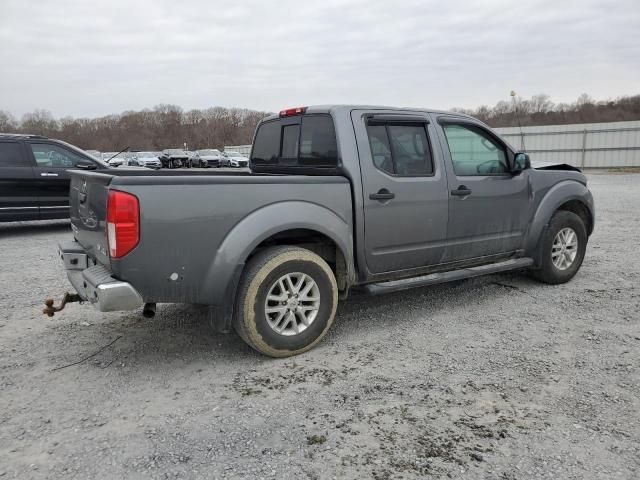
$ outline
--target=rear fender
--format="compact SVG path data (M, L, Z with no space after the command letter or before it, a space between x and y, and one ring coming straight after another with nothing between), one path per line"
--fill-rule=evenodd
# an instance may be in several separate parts
M349 278L354 278L353 259L353 245L351 224L328 209L317 204L298 201L289 201L271 204L254 211L233 227L222 242L205 277L202 291L211 296L202 302L211 305L224 306L224 324L230 321L237 286L242 269L248 258L259 244L275 234L295 229L305 229L315 231L325 235L334 241L344 256Z

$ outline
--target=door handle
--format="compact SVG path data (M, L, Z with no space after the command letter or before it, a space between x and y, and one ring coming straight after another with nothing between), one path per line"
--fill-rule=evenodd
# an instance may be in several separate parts
M369 198L372 200L376 200L381 201L390 200L394 198L395 198L395 194L391 192L384 188L375 193L371 194L370 193Z
M39 174L41 175L39 176L44 177L58 177L59 175L58 173L44 172L43 172Z
M471 194L472 192L473 191L464 185L460 185L457 189L453 190L450 192L452 196L466 196Z

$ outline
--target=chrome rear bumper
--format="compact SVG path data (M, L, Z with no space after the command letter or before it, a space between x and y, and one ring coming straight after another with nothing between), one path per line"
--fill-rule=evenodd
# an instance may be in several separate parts
M113 278L110 271L102 265L92 263L80 243L73 241L59 244L59 251L69 279L71 283L81 297L100 311L105 312L128 310L133 310L143 307L143 299L131 284Z

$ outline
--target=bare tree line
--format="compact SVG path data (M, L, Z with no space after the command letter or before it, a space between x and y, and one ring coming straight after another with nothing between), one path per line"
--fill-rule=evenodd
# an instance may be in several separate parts
M83 148L104 151L120 150L128 146L133 150L160 150L166 148L182 148L184 143L191 149L251 143L256 124L269 113L246 109L215 107L202 110L183 111L179 106L162 104L150 109L139 111L132 111L96 118L80 118L64 117L56 120L48 110L38 110L25 114L19 122L8 112L0 110L0 132L9 132L37 134L63 140Z
M165 148L180 148L185 143L191 149L251 143L256 124L269 113L246 109L217 107L184 111L179 106L162 104L150 109L127 112L95 118L80 118L64 117L56 120L48 110L38 110L25 114L19 121L7 111L0 110L0 132L10 132L39 134L63 140L83 148L104 151L120 150L128 146L134 150L157 150ZM474 116L494 127L517 126L519 117L521 125L542 125L640 120L640 95L625 96L610 100L596 101L586 94L582 94L574 103L553 103L547 94L537 94L528 99L517 98L515 102L503 100L492 107L482 106L476 109L452 109Z
M598 101L586 94L580 95L576 101L571 103L553 103L547 94L537 94L528 99L517 98L515 102L511 101L500 101L494 107L482 106L475 109L453 109L455 111L471 115L483 121L493 127L505 127L518 126L518 117L522 126L570 124L640 120L640 95L630 96L624 96L613 99Z

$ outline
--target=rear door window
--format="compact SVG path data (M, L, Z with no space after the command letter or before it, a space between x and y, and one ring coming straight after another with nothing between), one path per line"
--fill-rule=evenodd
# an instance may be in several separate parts
M251 161L253 167L302 167L321 168L336 167L338 163L338 149L333 121L329 115L305 115L295 119L289 118L285 119L288 124L284 125L280 119L265 122L258 128L253 147Z
M23 153L22 145L18 142L0 142L0 168L13 167L29 167L33 165L28 160Z
M367 125L367 130L373 163L379 169L392 175L403 176L425 176L432 175L434 171L431 151L426 130L424 124L381 124L377 122Z
M367 129L372 158L374 165L379 169L385 172L394 175L394 170L389 141L385 125L369 125Z

